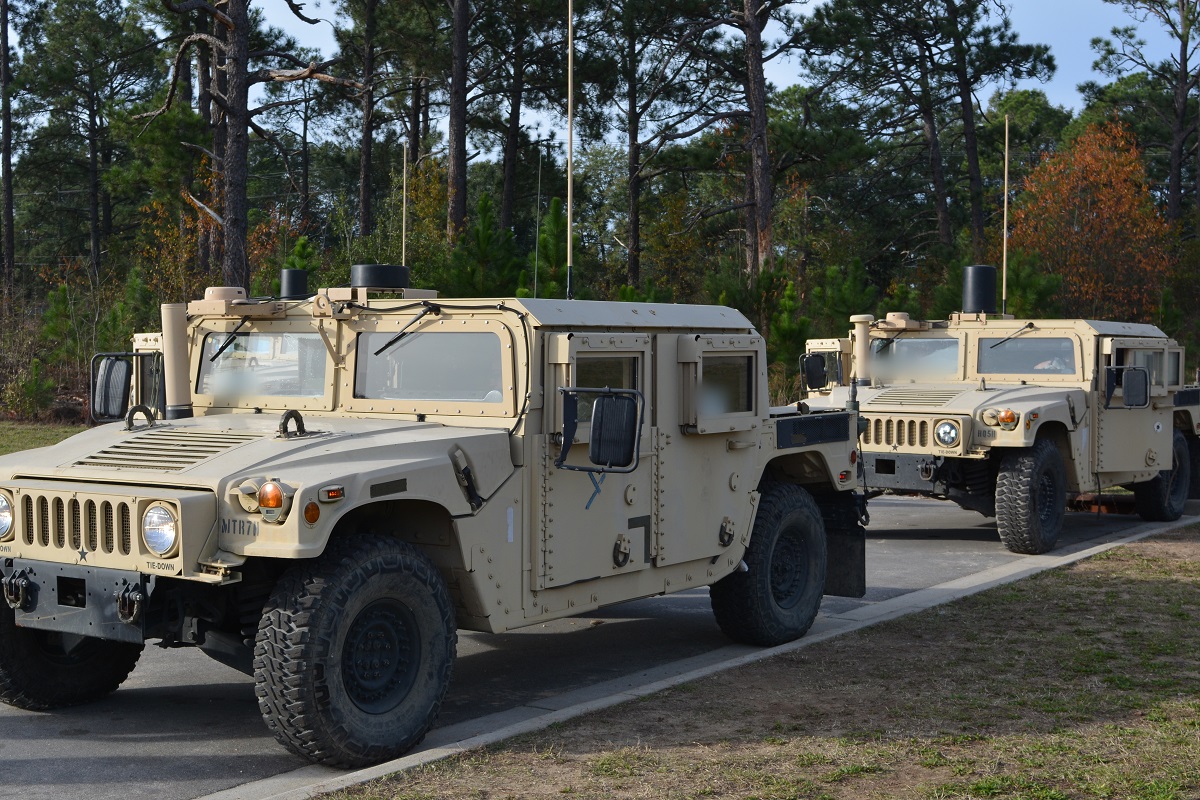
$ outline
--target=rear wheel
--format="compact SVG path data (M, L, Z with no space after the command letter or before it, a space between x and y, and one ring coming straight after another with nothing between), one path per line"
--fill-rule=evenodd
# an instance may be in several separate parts
M295 566L282 577L267 602L256 639L254 667L259 707L269 728L287 749L312 761L342 767L359 767L396 757L419 743L434 721L450 681L457 639L452 602L444 582L429 558L409 544L385 536L363 535L332 541L321 558Z
M996 486L996 518L1000 539L1009 551L1024 554L1042 554L1054 548L1062 528L1065 514L1066 473L1061 453L1051 440L1039 439L1031 448L1012 452L1004 457L1001 463Z
M1200 499L1200 437L1188 436L1186 439L1189 455L1190 478L1189 483L1188 499Z
M762 646L774 646L800 637L809 629L817 613L823 594L827 562L826 539L821 513L812 497L802 488L788 484L764 485L749 545L744 558L748 570L731 573L710 588L711 602L717 622L726 635L737 641Z
M1181 432L1177 430L1173 433L1172 448L1172 468L1158 473L1152 480L1133 485L1136 509L1141 519L1149 521L1175 521L1182 515L1189 493L1192 463L1187 440Z
M14 610L0 603L0 701L27 710L46 710L91 702L115 691L132 671L141 655L144 645L104 640L90 637L24 628L16 626Z

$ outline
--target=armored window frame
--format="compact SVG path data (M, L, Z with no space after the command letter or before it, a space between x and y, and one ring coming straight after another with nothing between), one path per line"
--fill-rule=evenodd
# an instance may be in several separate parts
M238 330L241 320L220 318L203 320L193 332L194 342L190 379L193 392L193 405L198 409L260 409L281 410L294 409L303 411L332 410L335 396L336 370L328 350L309 322L293 320L254 320L251 326L243 326ZM224 394L212 392L212 387L202 383L214 350L210 342L217 348L232 334L239 336L268 335L303 337L309 344L314 363L319 362L322 368L320 394Z

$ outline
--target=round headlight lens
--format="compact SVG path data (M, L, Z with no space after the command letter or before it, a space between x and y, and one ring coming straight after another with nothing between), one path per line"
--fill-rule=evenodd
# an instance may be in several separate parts
M168 508L161 506L153 506L146 511L142 521L143 539L148 548L158 556L165 556L173 550L177 542L177 522L175 516Z
M959 431L958 426L949 421L945 421L938 424L935 429L935 437L939 444L945 447L953 447L959 442Z
M4 540L14 533L13 516L12 504L4 494L0 492L0 541Z

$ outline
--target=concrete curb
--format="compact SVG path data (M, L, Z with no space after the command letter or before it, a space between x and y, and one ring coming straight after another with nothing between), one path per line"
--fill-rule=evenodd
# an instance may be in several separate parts
M528 733L721 672L808 647L831 638L952 601L1047 570L1071 564L1117 547L1197 523L1196 519L1186 517L1174 522L1146 524L1120 534L1112 534L1048 555L1030 557L836 615L820 615L810 632L797 641L766 649L732 646L715 651L716 661L692 668L692 658L605 685L635 682L642 676L649 681L604 692L599 696L572 702L566 699L593 692L583 690L432 732L420 749L401 758L361 770L347 772L314 765L201 797L196 800L301 800L361 784Z

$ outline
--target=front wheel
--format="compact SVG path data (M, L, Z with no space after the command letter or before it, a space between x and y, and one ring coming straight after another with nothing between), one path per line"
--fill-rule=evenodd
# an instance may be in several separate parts
M1064 522L1066 495L1066 473L1061 453L1053 442L1047 439L1038 439L1031 448L1012 452L1004 457L1000 466L996 488L996 520L1001 541L1010 552L1024 554L1040 554L1050 551L1056 544Z
M295 566L282 576L266 605L256 638L254 665L257 697L265 722L285 748L314 762L343 767L360 767L393 758L417 745L432 725L450 682L457 637L452 601L444 582L429 558L409 544L385 536L361 535L332 541L321 558Z
M1172 450L1172 469L1160 471L1152 480L1134 485L1135 508L1140 517L1147 521L1173 521L1179 519L1183 512L1189 493L1192 463L1187 439L1177 430L1173 433Z
M761 646L772 646L800 638L812 624L822 600L827 563L826 537L821 513L812 496L802 488L788 484L771 484L764 487L745 558L746 571L733 572L710 587L711 604L718 624L728 637L736 641Z
M15 623L15 612L5 604L0 603L0 701L22 709L40 711L92 702L115 691L128 676L140 658L144 645L98 639L90 637L18 627Z

